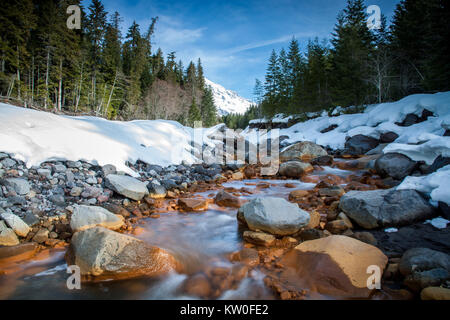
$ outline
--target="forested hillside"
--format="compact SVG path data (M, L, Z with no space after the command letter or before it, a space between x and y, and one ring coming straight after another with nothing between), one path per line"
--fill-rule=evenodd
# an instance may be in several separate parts
M450 90L450 27L448 18L450 11L449 1L439 0L403 0L398 4L390 25L383 15L381 21L381 28L370 30L367 25L367 9L363 0L349 0L346 7L338 16L331 40L312 39L306 44L299 43L296 39L292 40L287 50L283 49L279 52L273 51L269 59L265 81L256 80L255 95L264 116L272 116L278 113L295 114L326 109L333 106L349 107L396 100L410 94L425 92L430 93ZM302 52L300 48L305 46L306 50Z
M83 9L79 0L25 0L19 1L5 0L0 7L0 27L2 31L0 35L0 93L3 98L25 106L50 110L92 114L112 119L155 119L159 118L177 120L184 124L190 124L201 119L207 127L216 123L216 111L211 92L205 85L202 65L200 59L184 67L182 62L177 60L175 52L171 52L166 55L159 49L152 48L152 38L159 18L155 17L147 30L142 30L135 21L124 35L121 31L121 18L119 12L107 13L100 0L93 0L88 9ZM81 7L81 30L72 30L67 27L66 22L69 16L66 11L69 5L77 5Z

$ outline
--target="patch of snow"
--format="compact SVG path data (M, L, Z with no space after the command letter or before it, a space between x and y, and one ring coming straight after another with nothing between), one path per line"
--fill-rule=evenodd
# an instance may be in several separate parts
M450 221L441 217L439 217L429 220L427 220L423 223L426 224L430 224L434 227L438 229L443 229L447 228L447 224L449 224L450 222Z
M440 201L450 205L450 165L448 165L427 176L415 177L410 176L405 178L403 182L398 186L397 185L397 190L413 189L426 194L429 194L432 201L436 202Z
M432 94L417 94L406 97L396 102L367 106L364 113L344 114L334 117L330 117L323 113L317 118L302 122L285 129L280 129L280 136L290 137L285 142L289 144L301 141L310 141L334 149L343 149L347 138L355 135L362 134L378 139L382 133L394 132L400 136L395 142L386 148L383 152L398 152L410 156L414 160L418 161L422 160L429 164L440 154L444 155L450 155L450 137L442 137L445 131L450 125L450 92ZM427 121L407 127L402 127L395 124L403 121L407 114L413 113L420 116L424 108L434 113L435 117L429 117ZM247 128L242 134L252 143L252 129ZM337 129L324 133L320 132L332 125L337 125ZM256 120L250 123L258 123Z
M157 120L151 121L143 120L126 122L116 121L110 121L100 118L87 116L77 117L63 116L45 112L22 108L0 103L0 150L12 154L18 159L23 161L30 167L46 161L63 160L82 160L99 165L113 164L119 170L137 176L126 164L127 160L133 163L138 160L157 165L166 166L173 164L179 164L183 161L190 163L198 162L197 156L203 144L215 145L208 137L212 135L214 131L221 129L221 125L206 129L195 129L183 126L176 121ZM200 136L201 141L199 145L191 146L191 141L196 136Z
M227 114L234 113L244 114L247 110L252 104L249 100L241 97L236 93L230 90L225 89L224 87L209 80L210 79L205 79L205 84L211 87L215 103L218 110L218 114L222 116Z
M396 228L388 228L384 230L384 232L389 233L393 233L398 232L398 229Z

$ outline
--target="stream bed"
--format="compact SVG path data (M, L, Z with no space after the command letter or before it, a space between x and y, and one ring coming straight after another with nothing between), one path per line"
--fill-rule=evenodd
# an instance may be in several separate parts
M173 273L155 278L143 278L117 281L83 282L80 290L67 290L66 281L70 275L66 271L67 266L64 260L65 249L53 249L42 252L32 259L17 264L12 271L0 276L0 299L199 299L194 296L188 296L179 288L189 275L213 267L230 267L232 264L228 258L229 254L242 249L244 243L236 216L237 209L219 207L211 203L207 211L199 213L188 213L174 212L162 213L158 219L146 218L140 221L141 233L135 236L150 244L168 250L180 261L184 269L183 274ZM255 180L232 181L224 183L222 187L239 189L244 187L254 191L254 193L241 195L242 200L264 196L279 197L287 199L290 192L297 189L306 190L313 189L316 183L305 183L298 180ZM242 280L237 288L223 292L218 299L276 299L274 295L265 285L263 281L265 274L256 267ZM317 176L328 174L344 177L352 172L333 168L325 168L321 171L312 173ZM212 198L218 190L194 194L206 198ZM269 188L257 188L256 185L262 182L271 184ZM293 184L296 188L287 188L285 184Z

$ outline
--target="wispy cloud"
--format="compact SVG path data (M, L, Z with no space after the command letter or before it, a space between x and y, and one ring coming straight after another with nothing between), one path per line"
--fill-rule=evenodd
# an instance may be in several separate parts
M262 41L249 43L245 45L235 47L230 49L226 51L228 54L233 54L249 50L263 47L275 44L282 43L286 42L290 40L294 37L296 38L303 37L310 37L314 36L314 33L307 33L303 32L301 33L297 33L289 35L282 36L274 39L264 40Z

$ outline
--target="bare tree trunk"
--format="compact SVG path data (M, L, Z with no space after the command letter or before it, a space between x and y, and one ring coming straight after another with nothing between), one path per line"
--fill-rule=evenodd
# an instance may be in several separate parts
M18 98L19 102L21 100L21 96L20 75L20 61L19 48L17 45L17 72L18 90Z
M46 85L46 95L44 101L44 108L47 109L47 103L49 96L49 68L50 52L50 48L48 48L47 55L46 72L45 87Z
M33 106L34 102L34 56L33 54L32 61L32 81L31 88L32 86L31 91L31 106Z
M112 97L114 91L117 78L118 71L116 70L115 76L111 90L109 96L105 111L104 117L106 117L108 112Z
M79 111L78 110L79 103L81 95L82 86L83 72L84 62L83 60L81 68L80 77L79 87L76 98L75 112Z
M62 109L62 77L63 79L62 70L63 58L60 58L59 71L59 75L58 92L57 105L58 111L61 111Z
M11 79L10 84L8 88L7 95L8 100L9 100L12 93L12 91L14 87L15 78L16 78L15 76L11 76Z

